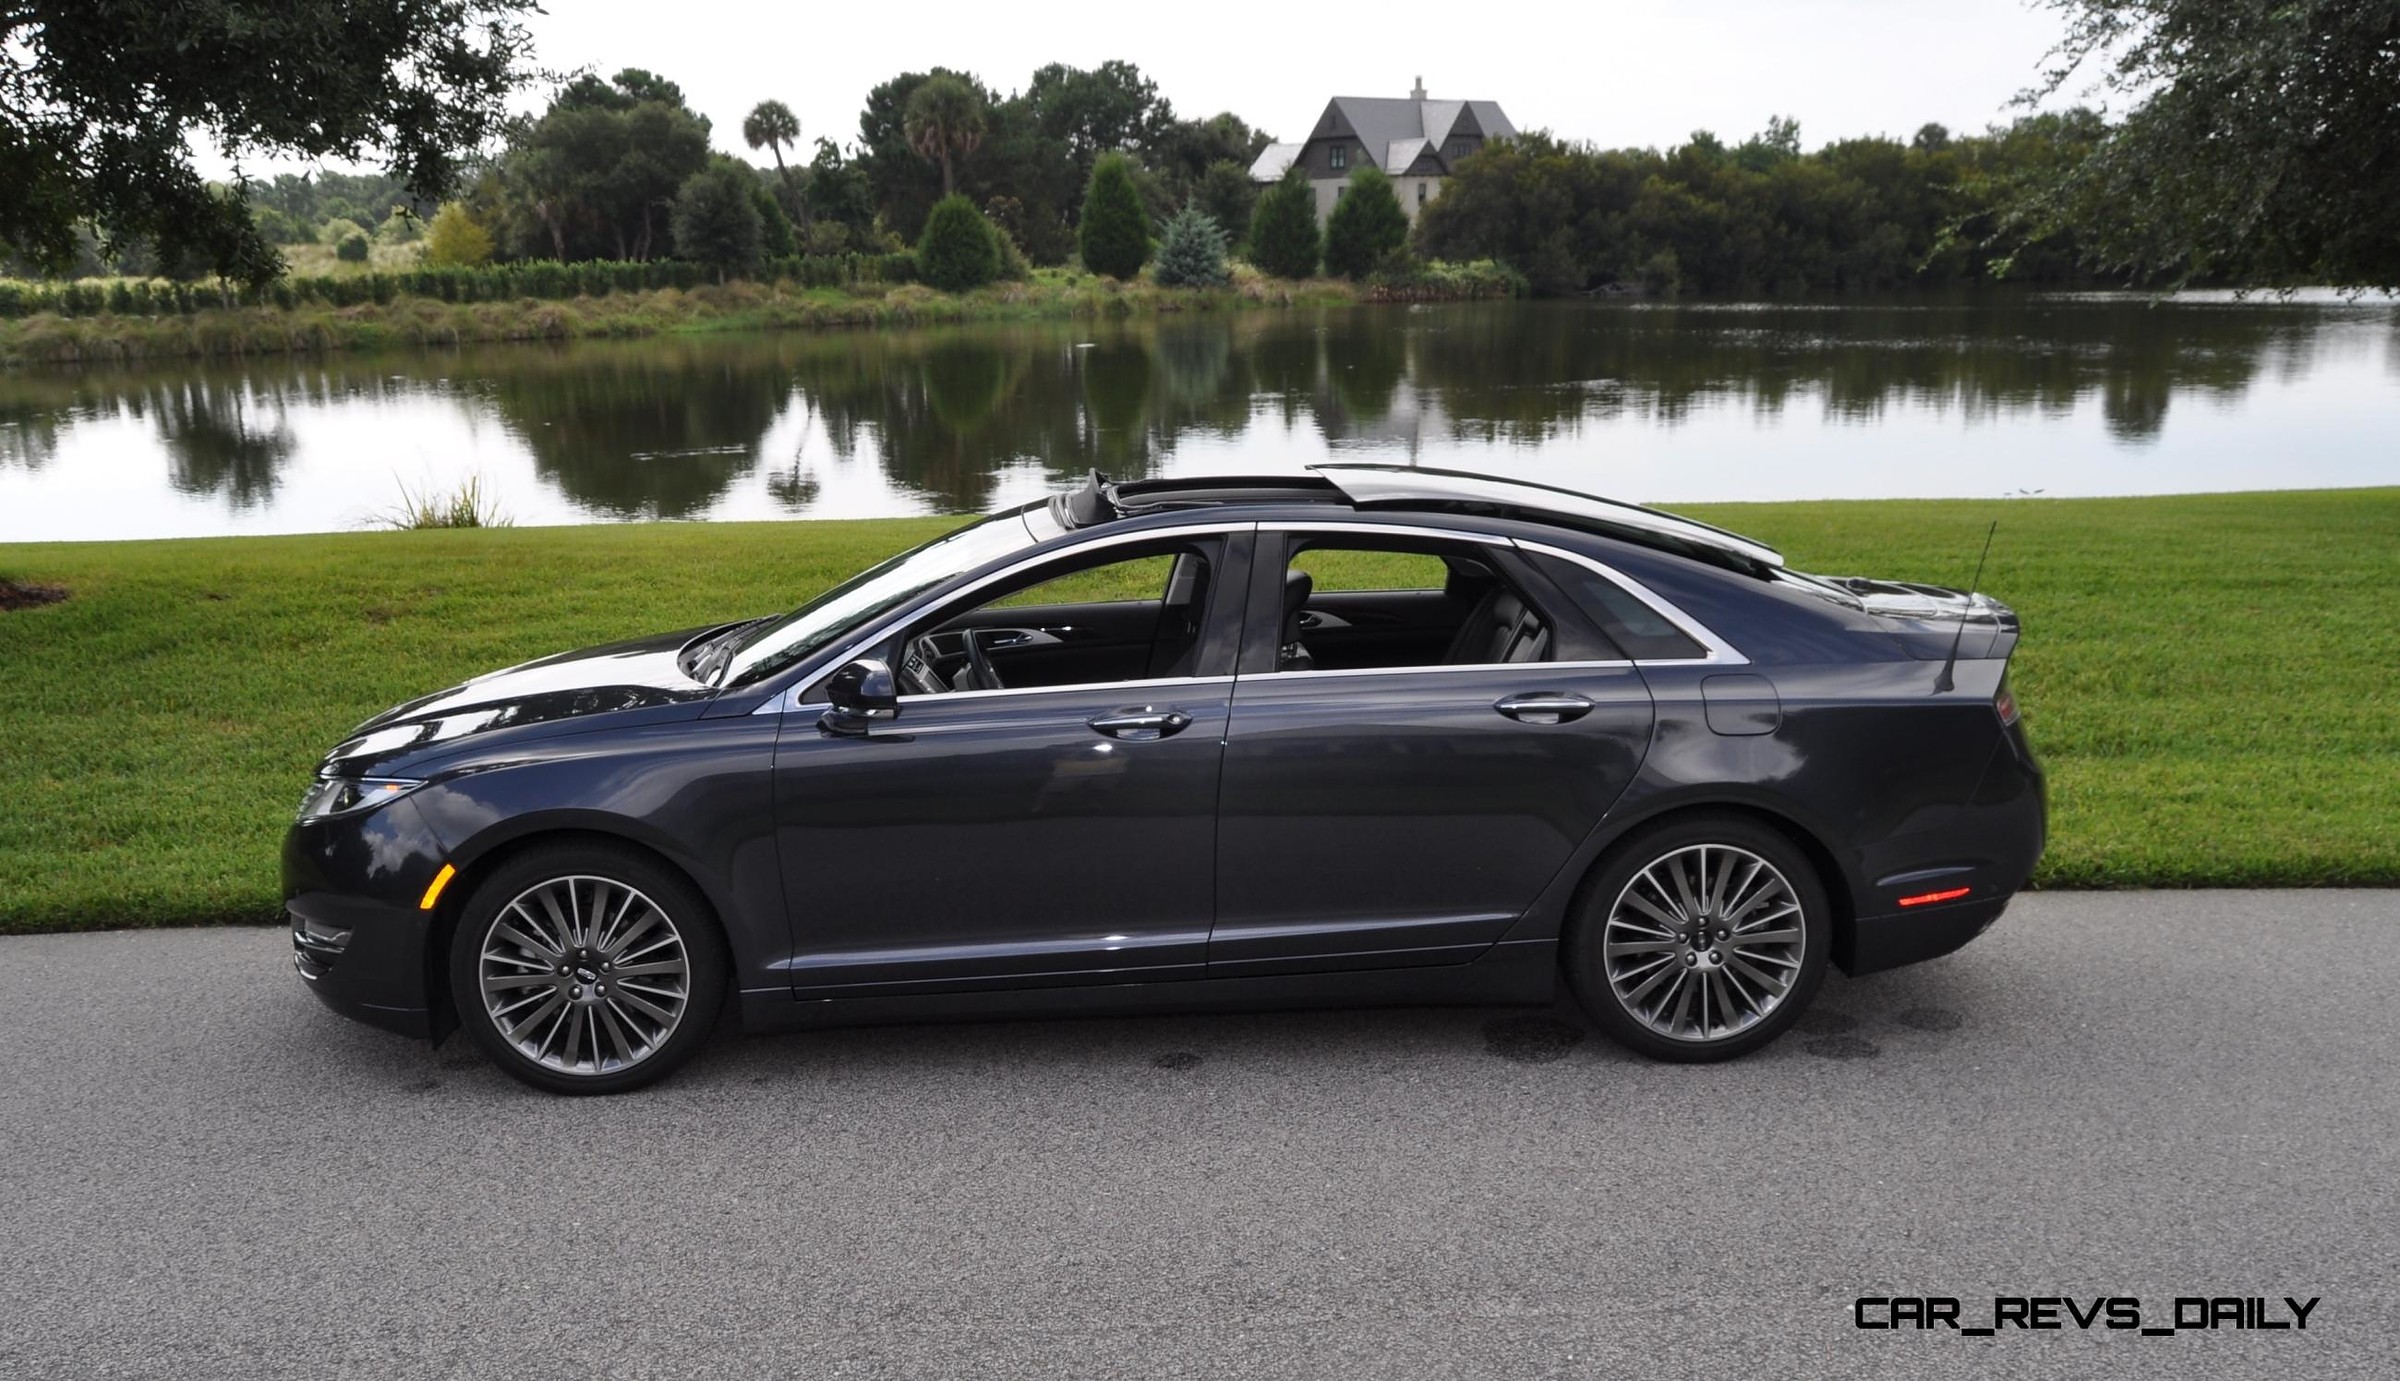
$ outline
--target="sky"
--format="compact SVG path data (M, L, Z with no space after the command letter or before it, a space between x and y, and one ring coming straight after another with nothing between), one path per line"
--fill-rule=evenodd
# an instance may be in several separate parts
M710 118L717 148L744 156L740 120L759 99L781 98L801 119L804 152L822 135L850 145L868 89L893 75L940 65L973 72L1004 95L1052 60L1086 68L1115 57L1137 64L1184 117L1230 110L1278 137L1299 137L1333 95L1405 96L1419 76L1433 98L1498 100L1516 125L1610 146L1669 146L1704 128L1736 143L1779 114L1798 118L1803 147L1870 133L1905 137L1930 120L1966 133L2011 116L2010 98L2035 80L2064 20L2028 0L1686 0L1682 3L1341 4L1213 7L1124 0L1106 4L955 4L940 0L830 6L699 0L546 0L549 13L531 18L539 65L552 70L647 68L680 84L693 107ZM251 162L252 176L304 169L299 162ZM229 164L204 155L203 170L219 176ZM538 110L546 94L527 92L520 104Z

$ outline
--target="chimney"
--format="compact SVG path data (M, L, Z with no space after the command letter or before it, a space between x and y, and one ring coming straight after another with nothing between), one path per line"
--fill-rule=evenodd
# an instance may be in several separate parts
M1421 102L1427 99L1427 94L1420 76L1415 77L1415 85L1411 94L1411 99Z

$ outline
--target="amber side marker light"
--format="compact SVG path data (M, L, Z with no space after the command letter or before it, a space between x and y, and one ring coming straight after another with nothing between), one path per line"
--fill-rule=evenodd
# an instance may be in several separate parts
M1899 899L1897 904L1902 907L1911 907L1948 901L1968 895L1972 888L1966 887L1952 889L1916 895Z
M455 875L455 867L446 862L435 876L423 895L420 904L420 910L427 911L434 909L442 892L448 883Z

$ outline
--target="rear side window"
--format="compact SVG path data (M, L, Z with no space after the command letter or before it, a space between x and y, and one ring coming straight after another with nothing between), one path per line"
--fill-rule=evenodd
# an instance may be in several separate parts
M1629 657L1638 660L1698 660L1706 657L1706 649L1651 607L1614 582L1578 563L1538 553L1527 553L1549 578L1566 591Z
M1441 557L1425 553L1314 547L1299 552L1289 563L1289 569L1308 572L1317 594L1351 591L1402 590L1443 590L1449 582L1449 569Z

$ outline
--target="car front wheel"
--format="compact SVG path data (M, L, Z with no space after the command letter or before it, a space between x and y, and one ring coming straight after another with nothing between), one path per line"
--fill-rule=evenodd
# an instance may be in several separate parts
M1567 962L1572 987L1593 1019L1622 1044L1654 1058L1684 1062L1721 1060L1748 1053L1775 1039L1803 1013L1822 979L1830 945L1829 909L1821 881L1805 856L1785 836L1762 824L1731 815L1683 819L1638 835L1620 847L1587 890L1570 932Z
M483 879L466 904L450 950L451 983L462 1026L501 1068L526 1083L552 1091L575 1094L624 1092L664 1078L705 1040L723 1004L728 964L707 906L684 879L637 856L589 845L557 845L530 850Z

